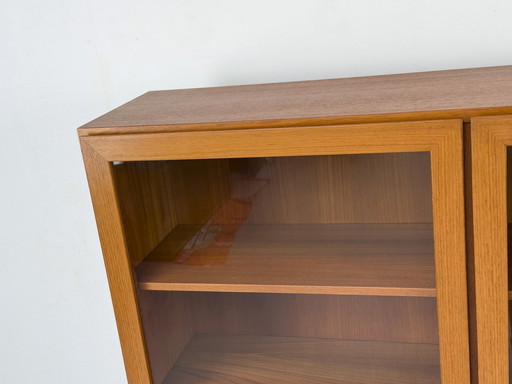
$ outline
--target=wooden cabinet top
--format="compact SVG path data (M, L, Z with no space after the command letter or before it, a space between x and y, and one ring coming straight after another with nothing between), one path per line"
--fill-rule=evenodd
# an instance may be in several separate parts
M235 86L149 92L86 124L79 129L80 136L107 134L116 134L241 128L298 126L363 123L433 119L461 118L467 121L470 117L497 114L512 114L512 66L493 67L405 74L311 81Z

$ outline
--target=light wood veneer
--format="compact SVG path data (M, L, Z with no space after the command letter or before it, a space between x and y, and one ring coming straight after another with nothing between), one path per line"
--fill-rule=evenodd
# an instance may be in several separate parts
M507 147L512 146L512 116L473 118L471 126L472 188L472 212L474 280L474 290L476 319L473 328L476 335L475 355L478 363L477 378L479 384L509 383L509 300L508 252L507 197Z

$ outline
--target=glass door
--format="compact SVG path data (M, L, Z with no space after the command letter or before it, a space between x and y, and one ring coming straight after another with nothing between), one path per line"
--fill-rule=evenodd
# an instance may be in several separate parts
M510 377L511 333L511 296L512 288L510 274L512 265L510 241L512 212L512 116L493 116L472 119L470 128L471 148L470 210L471 226L470 248L472 285L470 283L470 304L471 304L473 379L480 384L507 384L512 382Z
M420 383L467 384L469 375L461 120L380 124L186 132L145 135L111 135L107 139L83 138L90 168L100 170L100 187L92 191L97 208L107 213L101 217L108 275L112 282L114 306L120 302L118 322L123 349L130 357L128 369L132 376L167 384L202 383ZM130 322L121 312L129 308ZM109 217L116 218L118 224L110 225ZM111 177L112 187L103 181Z
M168 384L246 382L268 384L285 382L393 384L441 383L440 370L432 205L431 159L428 152L406 153L189 160L154 162L128 162L114 166L120 190L127 191L122 207L126 223L131 223L137 211L148 209L130 191L145 188L144 181L134 176L143 171L156 175L167 193L165 201L153 202L167 210L172 229L137 266L136 271L141 303L161 300L168 309L179 308L186 313L188 335L184 337L181 328L167 330L170 345L184 344L177 351L172 368L160 382ZM155 308L148 313L142 311L150 355ZM130 249L139 249L143 240L136 236L127 238ZM142 183L136 187L125 184Z

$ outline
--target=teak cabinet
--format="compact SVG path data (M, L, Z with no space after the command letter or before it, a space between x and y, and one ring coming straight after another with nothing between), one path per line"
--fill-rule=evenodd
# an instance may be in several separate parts
M512 214L506 198L512 193L512 172L507 166L512 157L512 98L512 67L489 68L276 84L150 92L79 128L79 132L129 383L143 384L262 383L364 383L373 384L464 383L509 384L509 299L507 230Z

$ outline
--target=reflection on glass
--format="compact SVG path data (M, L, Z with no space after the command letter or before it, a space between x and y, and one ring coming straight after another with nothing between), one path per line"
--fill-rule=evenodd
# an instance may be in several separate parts
M163 382L167 384L196 383L256 383L267 384L283 382L396 384L440 383L431 197L430 160L428 152L398 154L194 160L147 163L142 166L156 169L170 202L160 202L170 219L170 231L137 267L137 279L141 292L141 304L152 300L152 310L142 314L150 358L160 361L162 355L153 351L152 330L157 318L161 327L168 327L166 337L176 350L168 351L170 370ZM141 164L126 163L119 166L118 181L123 182L122 175ZM133 203L122 208L129 227ZM127 239L129 247L141 249L140 239ZM177 308L187 315L180 321Z

